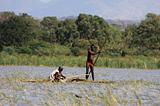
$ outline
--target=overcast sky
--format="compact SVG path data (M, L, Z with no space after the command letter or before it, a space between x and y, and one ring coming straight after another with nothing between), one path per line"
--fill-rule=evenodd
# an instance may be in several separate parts
M152 12L158 14L160 14L160 0L0 0L0 11L12 11L18 14L19 13L27 13L35 17L54 16L60 17L67 16L78 16L80 12L81 13L84 13L101 16L102 17L106 19L123 19L136 20L140 20L144 18L147 13Z

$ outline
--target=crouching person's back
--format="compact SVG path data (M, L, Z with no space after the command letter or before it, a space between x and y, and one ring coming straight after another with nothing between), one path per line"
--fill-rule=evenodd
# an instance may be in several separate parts
M62 73L63 69L62 67L58 67L58 69L55 69L50 75L50 77L49 77L52 82L60 82L66 78Z

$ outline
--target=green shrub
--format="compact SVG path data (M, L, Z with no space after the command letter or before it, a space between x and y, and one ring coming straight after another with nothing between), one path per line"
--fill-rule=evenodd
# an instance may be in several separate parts
M3 49L3 46L1 44L0 47L0 53Z
M35 40L33 41L29 44L29 45L31 49L36 49L45 47L49 47L51 45L48 43L43 41Z
M14 48L9 46L10 47L3 47L3 50L1 50L9 54L13 54L15 52Z
M78 47L72 47L71 50L72 55L77 56L81 55L80 54L80 51Z
M29 46L32 51L32 54L42 56L43 55L48 56L63 55L70 55L70 49L66 46L62 46L62 45L47 43L49 42L40 41L34 40L36 41L31 42Z
M16 52L20 54L20 53L25 54L32 54L32 50L28 47L20 47L16 49Z
M71 51L69 47L61 45L55 44L53 45L52 45L50 49L52 50L52 54L55 55L63 55L67 56L71 55Z
M160 69L160 59L157 63L157 68Z
M79 39L78 41L73 43L72 46L73 47L86 48L89 46L89 41L84 39Z

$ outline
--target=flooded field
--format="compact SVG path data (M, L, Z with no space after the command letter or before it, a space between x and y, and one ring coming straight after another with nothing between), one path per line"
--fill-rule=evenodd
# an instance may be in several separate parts
M40 83L23 82L20 80L29 80L33 79L36 80L43 79L47 79L50 74L55 67L42 67L20 66L0 66L0 106L58 106L107 106L140 106L138 105L147 106L160 106L160 70L150 70L128 69L117 69L99 68L95 68L95 80L104 80L115 81L112 83L98 83L84 82L62 83L54 83L50 82ZM76 68L64 67L64 75L68 76L68 77L76 75L80 75L85 74L85 68ZM84 79L84 76L80 77Z

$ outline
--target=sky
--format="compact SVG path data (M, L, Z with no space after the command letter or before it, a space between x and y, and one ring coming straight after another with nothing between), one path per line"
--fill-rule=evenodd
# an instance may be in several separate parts
M5 11L12 11L16 13L16 14L21 13L27 13L32 16L38 18L48 16L64 17L69 16L77 16L81 13L84 13L93 15L97 15L102 17L106 19L112 19L131 20L140 20L144 19L146 14L149 13L155 13L159 15L160 13L160 0L0 0L0 12Z

